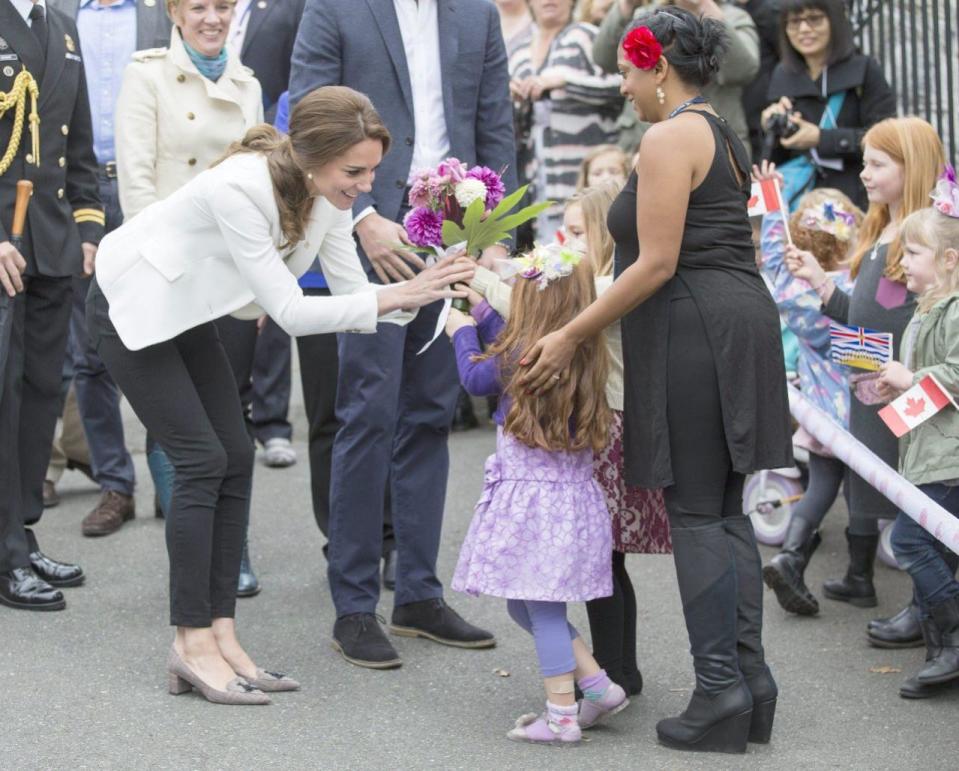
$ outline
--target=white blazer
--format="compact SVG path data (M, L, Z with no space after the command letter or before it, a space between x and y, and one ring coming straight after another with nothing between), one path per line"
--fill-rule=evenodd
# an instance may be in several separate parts
M226 69L216 83L201 75L187 53L179 31L174 25L169 47L136 52L124 71L123 81L117 104L115 129L119 195L124 216L129 219L150 204L165 197L208 167L223 154L230 143L243 137L247 130L263 120L261 88L250 69L242 65L237 54L229 49Z
M376 332L377 318L376 286L370 284L361 266L352 236L352 212L335 208L323 197L316 198L302 241L292 250L279 251L283 239L273 187L265 157L258 153L240 153L203 172L162 200L152 204L105 237L98 248L96 278L109 304L109 315L123 344L132 351L171 339L191 328L229 314L253 319L264 311L291 336L335 332ZM295 278L308 270L317 255L332 293L338 297L305 297ZM382 319L407 324L415 313L394 312Z

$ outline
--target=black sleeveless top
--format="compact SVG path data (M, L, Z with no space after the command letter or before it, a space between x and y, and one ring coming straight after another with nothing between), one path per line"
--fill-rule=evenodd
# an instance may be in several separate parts
M690 195L676 273L660 290L622 319L624 366L625 477L628 483L645 487L666 487L673 483L667 421L669 330L669 302L673 297L691 296L700 312L716 366L727 444L735 471L743 473L792 465L791 435L778 310L756 267L747 207L750 187L748 157L740 141L723 120L706 112L697 111L711 125L716 149L711 167L700 185ZM617 276L636 261L639 255L636 219L637 176L635 170L609 211L608 226L615 243L615 272ZM739 181L730 164L730 151L742 174Z

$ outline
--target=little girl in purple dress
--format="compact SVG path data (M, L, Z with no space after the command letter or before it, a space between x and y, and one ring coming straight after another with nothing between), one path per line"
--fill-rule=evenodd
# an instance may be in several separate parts
M446 329L453 341L462 385L472 396L500 395L499 407L493 417L498 426L496 453L486 461L484 489L461 550L451 586L458 591L506 598L509 615L533 636L547 695L545 714L522 716L508 738L533 743L575 743L581 739L580 721L589 726L629 705L625 692L601 669L566 616L566 605L612 594L610 519L604 496L593 476L593 452L606 446L610 418L604 390L607 371L607 354L601 337L582 346L557 385L543 394L527 394L514 379L517 361L540 336L561 327L596 297L591 268L580 252L553 244L511 261L517 274L507 323L484 302L473 310L475 319L453 310ZM578 711L574 693L577 683L585 696ZM490 346L483 354L480 341Z

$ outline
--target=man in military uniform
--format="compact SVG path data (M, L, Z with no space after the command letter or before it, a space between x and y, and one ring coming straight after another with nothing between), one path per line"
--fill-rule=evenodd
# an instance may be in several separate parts
M25 68L39 87L38 103L39 123L29 120L17 137L16 107L7 108L0 119L0 154L12 149L12 160L0 167L0 282L12 297L8 302L11 315L0 408L0 604L31 610L55 610L65 607L65 599L56 586L76 586L84 580L81 568L50 559L41 552L31 527L42 514L42 488L59 406L60 383L72 303L72 275L93 271L97 245L103 233L105 218L99 195L87 87L75 23L63 14L46 8L44 0L0 0L0 93L17 92L17 79ZM29 179L35 185L20 251L10 243L8 229L12 221L16 181Z

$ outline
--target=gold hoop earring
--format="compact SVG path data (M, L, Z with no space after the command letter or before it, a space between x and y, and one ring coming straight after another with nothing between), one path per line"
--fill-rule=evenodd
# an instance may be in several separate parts
M657 86L656 91L656 96L659 103L661 105L665 104L666 96L664 91L661 86Z

